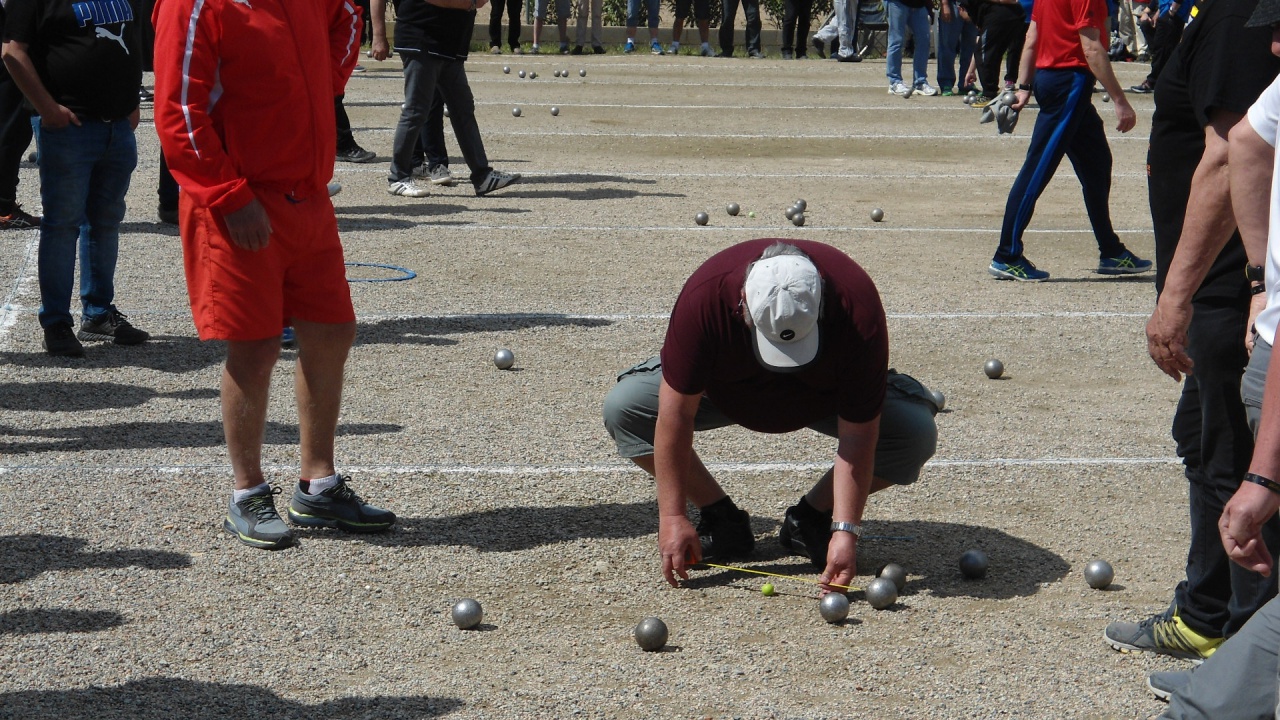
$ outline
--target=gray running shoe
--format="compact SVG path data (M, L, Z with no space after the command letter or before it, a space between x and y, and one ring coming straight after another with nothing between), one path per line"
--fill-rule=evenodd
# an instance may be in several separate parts
M1147 651L1189 660L1197 664L1210 657L1223 642L1224 638L1202 636L1184 623L1174 608L1146 619L1138 623L1124 622L1112 622L1104 629L1104 638L1113 648L1122 652Z
M145 343L150 337L149 333L133 327L127 320L126 315L113 308L94 320L83 316L78 336L80 340L109 340L119 345L131 346Z
M334 527L352 532L380 532L389 528L397 521L394 513L366 504L347 484L348 476L341 476L335 486L317 495L307 494L300 485L296 487L288 510L289 520L298 525L312 527Z
M275 496L281 493L280 487L272 487L267 491L253 494L238 502L229 502L228 511L224 521L224 530L236 536L244 544L263 549L279 549L289 544L292 540L292 534L277 512L275 505Z
M429 169L427 177L432 185L452 186L456 184L456 180L452 174L449 166L441 164Z
M1147 680L1147 687L1158 699L1168 702L1172 694L1186 687L1190 681L1192 671L1158 671L1150 674Z

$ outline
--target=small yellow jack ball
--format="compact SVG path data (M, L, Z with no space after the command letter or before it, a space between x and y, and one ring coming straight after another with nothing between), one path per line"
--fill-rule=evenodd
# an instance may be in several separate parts
M775 594L775 590L774 586L770 583L765 583L761 588L762 594L766 596L772 596Z

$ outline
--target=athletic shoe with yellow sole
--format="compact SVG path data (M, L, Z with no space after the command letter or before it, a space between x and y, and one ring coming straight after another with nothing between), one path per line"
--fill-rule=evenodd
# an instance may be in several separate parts
M1210 657L1223 642L1224 638L1203 636L1190 628L1182 621L1174 607L1172 612L1161 613L1137 623L1117 622L1109 623L1104 632L1104 638L1113 648L1122 652L1146 651L1191 660L1197 664Z
M246 497L237 503L233 501L229 502L227 514L224 520L224 530L238 538L244 544L263 549L277 549L287 546L292 540L292 534L276 510L274 497L282 491L277 487L270 487Z
M300 485L296 487L288 511L289 520L298 525L312 527L331 527L353 532L367 533L385 531L397 521L394 513L368 504L347 485L348 477L343 475L334 486L316 495L308 494Z

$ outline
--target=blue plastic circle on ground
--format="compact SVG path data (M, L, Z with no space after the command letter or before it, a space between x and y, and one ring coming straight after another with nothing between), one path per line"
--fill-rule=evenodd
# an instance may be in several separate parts
M390 264L359 262L345 262L346 267L366 267L379 268L394 271L400 273L399 276L380 278L348 278L348 283L357 282L394 282L410 280L416 277L416 272L403 267Z

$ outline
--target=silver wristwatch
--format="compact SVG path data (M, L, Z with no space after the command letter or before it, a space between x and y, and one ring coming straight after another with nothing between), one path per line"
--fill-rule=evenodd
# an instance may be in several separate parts
M830 530L833 532L839 531L848 532L859 538L862 536L863 530L861 526L853 523L840 521L833 521L830 526Z

